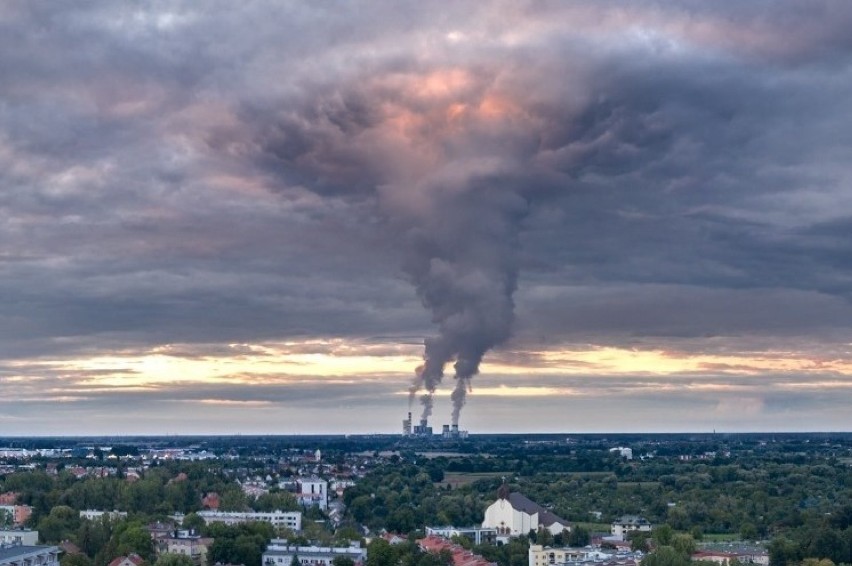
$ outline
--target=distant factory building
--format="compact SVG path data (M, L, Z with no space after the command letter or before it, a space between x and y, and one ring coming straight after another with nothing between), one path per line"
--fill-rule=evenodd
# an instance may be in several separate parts
M405 437L433 437L433 429L428 423L426 418L421 419L419 425L413 425L412 415L409 411L407 418L402 421L402 435ZM464 439L468 437L469 433L465 430L460 430L457 423L452 425L443 425L440 438L448 440L453 439Z
M442 434L442 439L464 439L468 437L468 431L464 430L459 430L457 423L452 425L443 425Z

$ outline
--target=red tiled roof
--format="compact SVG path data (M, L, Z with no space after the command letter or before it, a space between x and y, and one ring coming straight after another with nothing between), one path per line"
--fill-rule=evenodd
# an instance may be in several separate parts
M481 556L473 553L465 549L459 545L454 544L440 537L431 535L417 541L424 551L432 553L438 553L445 549L450 551L452 554L454 566L495 566L495 563L490 562Z
M135 554L131 554L128 556L120 556L111 561L108 566L118 566L126 560L128 560L137 566L139 566L145 561L139 555Z

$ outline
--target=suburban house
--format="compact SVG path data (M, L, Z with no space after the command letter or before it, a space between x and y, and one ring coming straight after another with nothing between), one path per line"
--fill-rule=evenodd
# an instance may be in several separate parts
M139 555L135 554L131 554L127 556L120 556L111 561L108 566L140 566L144 561Z
M611 526L611 536L623 541L629 532L634 531L650 532L653 526L643 517L632 515L625 515L612 522Z
M0 545L18 545L33 546L37 545L39 535L38 531L25 529L2 529L0 532Z

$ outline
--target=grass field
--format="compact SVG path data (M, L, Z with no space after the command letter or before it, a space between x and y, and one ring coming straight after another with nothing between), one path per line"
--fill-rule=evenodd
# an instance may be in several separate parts
M455 472L446 472L443 481L435 484L442 487L448 485L454 488L470 484L476 481L483 479L500 478L504 477L509 478L513 477L513 472L491 472L477 473Z

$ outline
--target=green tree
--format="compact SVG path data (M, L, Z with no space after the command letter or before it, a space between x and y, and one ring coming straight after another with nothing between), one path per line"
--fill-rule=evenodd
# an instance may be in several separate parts
M346 556L336 556L332 561L332 566L354 566L355 564L354 560L350 557Z
M671 542L671 546L677 551L680 552L686 556L692 555L696 549L696 543L693 537L689 534L678 533L673 535Z
M574 547L582 547L588 545L590 542L590 534L588 530L579 525L574 525L568 535L568 545Z
M80 525L80 521L79 512L67 506L56 506L51 509L50 514L38 522L37 529L41 538L45 542L54 544L73 537Z
M122 525L122 529L117 529L115 541L117 550L120 555L125 555L133 553L137 554L147 561L151 561L153 557L154 553L153 543L150 535L141 524L130 523Z
M674 533L672 527L667 524L663 524L654 528L652 532L652 538L657 546L670 546Z
M397 562L397 557L395 552L389 542L382 538L376 537L367 545L367 557L366 566L396 566Z
M689 566L690 562L687 556L670 546L662 546L657 548L654 552L646 556L641 562L641 566Z
M86 556L82 554L65 554L60 560L60 566L92 566L92 561Z
M181 554L171 553L162 553L157 559L154 566L195 566L194 562L189 556Z

